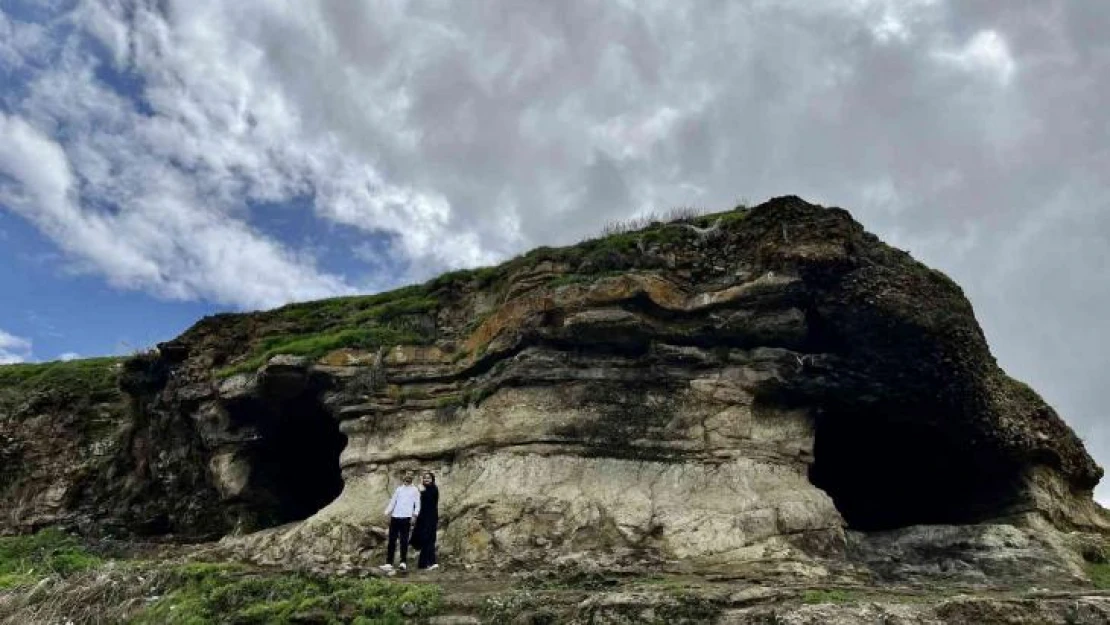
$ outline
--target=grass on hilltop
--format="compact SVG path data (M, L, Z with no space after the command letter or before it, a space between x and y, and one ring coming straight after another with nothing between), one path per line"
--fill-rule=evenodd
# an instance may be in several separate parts
M0 389L13 391L23 394L39 391L66 390L96 399L104 399L115 396L117 387L118 366L124 359L119 357L103 357L68 361L59 361L43 363L25 363L0 366Z
M607 224L601 236L566 247L540 247L497 266L449 272L427 282L369 296L342 297L293 304L255 315L255 322L248 334L251 338L247 347L216 372L218 378L254 371L275 355L287 354L316 359L331 351L342 348L373 349L401 344L428 344L436 339L434 323L421 322L420 317L433 315L447 302L453 301L461 293L482 289L497 293L519 272L544 262L567 265L571 271L562 278L563 282L583 281L599 275L624 271L636 267L648 247L673 247L698 236L689 226L707 228L717 224L725 228L747 216L742 206L729 211L707 214L697 209L678 209L662 216L651 216Z

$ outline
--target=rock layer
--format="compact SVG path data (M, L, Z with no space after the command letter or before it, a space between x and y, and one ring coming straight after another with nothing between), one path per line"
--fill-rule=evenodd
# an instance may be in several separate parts
M588 559L616 565L665 561L706 570L803 558L868 561L851 537L927 524L959 525L1003 520L1064 530L1106 532L1110 522L1090 496L1102 473L1072 431L1032 390L1001 372L958 285L865 232L846 212L786 197L696 223L664 224L571 248L542 249L493 270L451 276L419 287L419 306L375 299L377 320L388 314L388 336L421 336L419 341L376 340L375 347L342 347L306 358L275 353L268 340L312 326L314 310L306 307L207 318L154 354L127 362L121 379L133 409L110 459L85 472L95 488L73 493L67 505L56 503L52 518L79 518L83 525L201 536L300 522L232 541L263 560L360 559L381 535L381 509L401 471L432 470L440 476L442 549L458 561L493 566ZM42 509L44 500L7 490L4 505ZM10 518L7 528L24 529L33 515ZM1060 554L1057 565L1080 576L1076 564Z

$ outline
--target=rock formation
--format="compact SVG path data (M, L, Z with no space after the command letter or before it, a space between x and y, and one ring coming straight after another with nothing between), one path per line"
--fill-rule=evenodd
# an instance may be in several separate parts
M829 575L855 568L901 578L940 572L937 549L968 565L954 574L1082 576L1073 542L1110 531L1110 518L1090 497L1102 473L1073 432L1037 394L999 369L958 285L869 234L844 211L784 196L759 206L615 235L566 248L541 248L498 267L454 274L384 295L299 304L261 313L210 316L154 352L112 364L123 391L76 397L72 389L0 394L0 531L20 531L55 522L94 532L225 539L226 548L260 561L359 564L376 561L385 499L402 471L435 471L441 486L441 551L453 561L494 568L588 561L614 567L664 564L694 571Z

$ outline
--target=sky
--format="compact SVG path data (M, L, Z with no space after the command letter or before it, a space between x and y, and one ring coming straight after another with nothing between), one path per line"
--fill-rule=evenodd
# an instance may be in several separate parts
M604 223L687 205L718 210L788 194L847 209L872 232L954 278L967 293L1001 366L1042 393L1077 430L1101 464L1110 466L1110 410L1105 382L1110 359L1110 3L1085 0L707 0L510 2L265 0L0 0L0 363L132 352L173 337L205 313L273 307L291 301L381 290L428 278L446 269L492 264L538 245L568 244L599 231ZM1097 495L1110 504L1110 482Z

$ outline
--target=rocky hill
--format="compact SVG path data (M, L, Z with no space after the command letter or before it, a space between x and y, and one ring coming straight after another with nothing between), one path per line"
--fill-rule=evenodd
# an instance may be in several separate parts
M540 248L497 267L455 273L389 293L296 304L263 313L212 315L151 353L127 359L0 368L0 533L24 533L45 526L68 526L87 536L166 537L188 542L217 540L221 554L261 564L352 572L378 564L383 533L381 509L401 472L432 470L440 482L442 559L491 574L576 567L614 571L658 571L744 580L862 580L870 584L947 580L960 583L1087 584L1089 563L1102 559L1110 518L1090 497L1102 474L1071 429L1035 392L999 369L959 286L867 233L847 212L784 196L758 206L645 227L562 248ZM1096 600L1093 614L1110 615L1110 600Z

